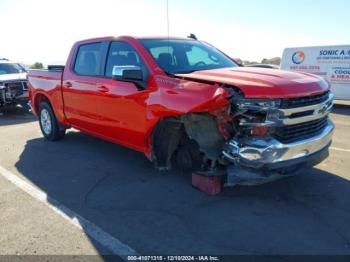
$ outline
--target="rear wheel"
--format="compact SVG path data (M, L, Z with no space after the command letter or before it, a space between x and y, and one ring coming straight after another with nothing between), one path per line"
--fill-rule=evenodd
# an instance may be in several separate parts
M39 112L39 122L41 130L45 138L51 141L55 141L63 138L65 134L65 129L61 127L60 126L56 118L50 105L46 102L42 102L40 105Z

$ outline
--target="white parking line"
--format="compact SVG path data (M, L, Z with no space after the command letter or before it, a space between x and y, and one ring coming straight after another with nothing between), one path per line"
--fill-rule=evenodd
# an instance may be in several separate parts
M119 240L115 238L94 224L50 197L44 192L36 188L32 185L26 181L17 176L8 170L1 166L0 167L0 175L5 178L19 188L24 191L37 200L45 204L52 210L68 221L75 226L84 231L88 235L110 251L114 254L120 256L125 259L129 255L137 255L136 251Z
M350 153L350 149L346 149L334 147L330 147L331 150L339 151L346 152Z

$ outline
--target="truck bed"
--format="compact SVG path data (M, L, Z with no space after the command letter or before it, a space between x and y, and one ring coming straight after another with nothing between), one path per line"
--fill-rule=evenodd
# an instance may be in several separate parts
M51 70L30 70L28 73L28 79L31 84L31 88L36 89L41 89L47 91L61 86L62 80L63 71Z
M36 94L42 94L49 97L51 102L58 106L53 108L58 117L62 120L64 119L63 112L62 85L63 71L57 70L30 70L28 73L28 79L30 96L34 90ZM39 101L32 100L33 111L36 115L38 112Z

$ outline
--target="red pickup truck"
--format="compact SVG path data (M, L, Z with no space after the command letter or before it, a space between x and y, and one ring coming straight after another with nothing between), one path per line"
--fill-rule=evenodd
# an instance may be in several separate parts
M228 183L249 183L289 175L302 167L315 165L327 157L334 127L328 115L333 105L328 83L318 76L272 69L243 67L211 45L195 39L169 38L136 38L125 36L90 39L78 42L73 46L65 66L49 66L48 70L31 70L28 75L30 95L34 113L38 115L42 133L49 140L61 140L67 129L72 127L81 131L144 153L161 170L170 169L172 165L177 165L186 170L196 170L205 175L223 174L217 170L229 169Z

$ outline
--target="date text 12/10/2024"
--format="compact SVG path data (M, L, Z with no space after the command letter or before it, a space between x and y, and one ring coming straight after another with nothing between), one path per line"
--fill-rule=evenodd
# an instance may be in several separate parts
M215 256L209 256L204 255L200 256L128 256L127 259L129 261L220 261L219 257Z

